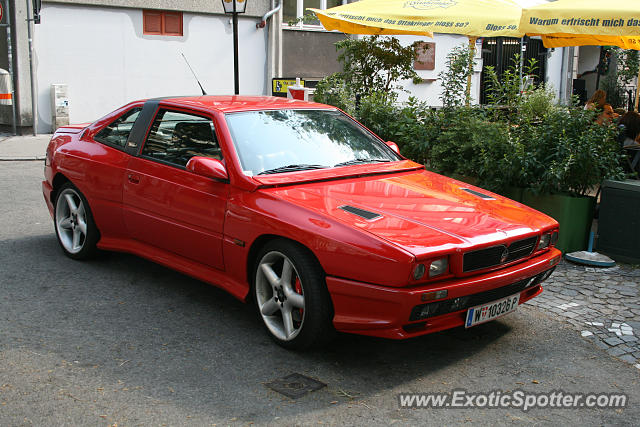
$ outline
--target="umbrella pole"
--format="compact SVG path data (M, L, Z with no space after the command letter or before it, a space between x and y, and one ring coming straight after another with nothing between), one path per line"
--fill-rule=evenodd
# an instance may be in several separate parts
M467 77L467 84L465 94L465 104L467 107L470 105L471 93L471 86L473 71L474 60L475 54L475 48L477 37L473 37L469 36L469 63L468 68L469 66Z
M640 84L640 68L639 66L638 78L636 86L636 95L635 100L634 111L638 112L639 100L640 90L639 92Z
M520 95L522 96L524 89L523 75L524 57L523 59L524 53L523 48L524 38L520 38L520 43L519 64L519 78L520 86L519 84Z

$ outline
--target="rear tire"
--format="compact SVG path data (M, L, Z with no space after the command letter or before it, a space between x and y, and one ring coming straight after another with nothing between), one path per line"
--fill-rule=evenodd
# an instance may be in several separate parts
M99 239L99 232L93 219L92 214L87 201L83 194L72 184L69 182L63 185L56 194L56 198L54 206L54 223L57 239L64 253L70 258L78 260L87 259L95 255L97 251L96 245Z
M295 243L287 240L275 240L266 244L258 254L254 269L253 294L257 310L270 336L281 346L289 349L302 350L323 345L333 337L334 331L332 323L333 311L330 297L326 285L324 272L314 257L308 253L306 249Z

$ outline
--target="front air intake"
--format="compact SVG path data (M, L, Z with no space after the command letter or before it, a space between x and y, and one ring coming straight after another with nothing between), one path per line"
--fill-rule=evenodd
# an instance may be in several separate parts
M347 205L343 205L338 208L367 220L371 221L382 217L382 215L377 213L358 208L353 206Z
M491 196L466 188L461 188L462 190L479 197L485 200L495 200L495 198Z

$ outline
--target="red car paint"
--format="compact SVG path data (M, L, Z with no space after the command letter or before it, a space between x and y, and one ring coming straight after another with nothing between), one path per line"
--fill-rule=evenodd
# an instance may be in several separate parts
M156 100L157 107L195 113L213 120L229 181L211 179L186 169L178 168L141 157L135 152L113 148L95 141L94 135L132 107L143 107L145 100L128 104L90 125L68 126L58 129L48 146L43 194L52 216L55 191L64 180L70 180L86 197L100 233L99 248L136 254L222 288L243 301L248 297L255 249L273 236L295 240L309 249L323 267L334 310L334 325L337 330L398 339L463 325L466 309L417 321L408 320L413 307L423 303L423 293L447 289L447 300L492 290L542 273L557 265L561 252L551 246L519 260L476 271L462 272L463 253L535 236L558 229L557 221L528 207L476 187L426 171L423 166L407 160L257 176L243 174L225 119L225 113L244 111L290 109L335 109L327 105L270 97L218 97L204 96ZM449 256L449 272L438 279L413 281L412 272L415 264L445 256ZM338 208L346 204L382 214L381 218L370 222ZM542 292L540 283L521 292L521 303ZM488 201L463 189L476 190L492 198Z

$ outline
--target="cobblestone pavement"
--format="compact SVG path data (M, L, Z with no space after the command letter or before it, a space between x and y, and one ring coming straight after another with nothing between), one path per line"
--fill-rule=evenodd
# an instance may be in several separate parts
M640 370L640 269L628 265L620 264L611 268L596 268L581 266L563 261L552 275L543 285L545 292L527 303L551 314L564 317L582 336L610 354L634 365Z

